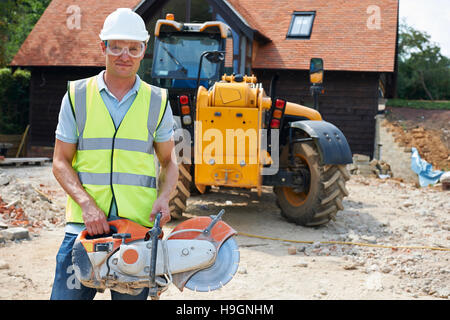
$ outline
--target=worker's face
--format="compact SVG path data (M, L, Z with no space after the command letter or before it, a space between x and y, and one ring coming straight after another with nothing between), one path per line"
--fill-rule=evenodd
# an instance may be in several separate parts
M143 59L146 47L143 43L138 41L118 40L109 40L107 43L108 49L103 41L101 44L102 50L106 57L106 70L111 75L122 78L134 77L138 70L142 59Z

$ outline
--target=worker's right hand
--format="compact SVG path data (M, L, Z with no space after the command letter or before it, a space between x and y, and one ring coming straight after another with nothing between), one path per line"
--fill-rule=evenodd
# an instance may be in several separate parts
M91 236L110 233L110 230L108 222L104 213L95 203L95 201L93 201L81 207L83 212L82 216L87 230L89 235Z

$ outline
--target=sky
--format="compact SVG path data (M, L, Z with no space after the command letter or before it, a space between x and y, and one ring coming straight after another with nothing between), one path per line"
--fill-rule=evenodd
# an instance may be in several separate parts
M400 21L406 19L407 24L418 30L427 32L431 37L431 41L436 43L440 46L442 54L450 58L450 0L400 0L400 11L399 9Z

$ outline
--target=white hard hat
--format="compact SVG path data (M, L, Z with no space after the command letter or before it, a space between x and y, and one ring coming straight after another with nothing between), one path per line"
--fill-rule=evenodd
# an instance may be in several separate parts
M99 36L102 41L111 40L130 40L143 41L147 42L149 39L149 35L146 29L145 24L143 20L138 14L134 12L129 8L119 8L113 12L105 19L103 27Z

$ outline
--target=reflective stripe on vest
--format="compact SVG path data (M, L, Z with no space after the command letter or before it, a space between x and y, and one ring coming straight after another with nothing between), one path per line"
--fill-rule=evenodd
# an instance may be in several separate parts
M82 172L78 172L78 176L82 184L99 185L110 185L111 181L114 184L131 185L150 188L156 188L156 178L148 176L117 172L113 174L112 179L110 173L96 173Z
M77 151L72 164L84 188L95 200L98 206L108 215L114 198L116 202L119 216L130 219L150 228L149 217L153 203L157 196L153 144L155 133L165 111L167 100L167 91L150 85L142 81L140 87L133 103L117 129L116 128L98 89L97 76L68 83L68 91L77 125L78 137ZM81 209L75 201L68 196L66 215L66 222L83 222Z

